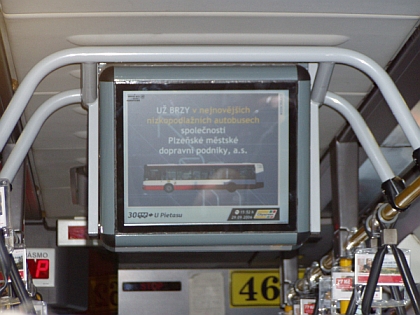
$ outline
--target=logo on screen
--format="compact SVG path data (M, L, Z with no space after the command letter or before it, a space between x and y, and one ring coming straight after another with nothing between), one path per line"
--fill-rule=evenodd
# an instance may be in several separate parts
M254 219L259 220L271 220L275 219L277 214L278 214L278 209L258 209L255 214Z
M263 209L250 209L245 208L241 209L237 208L236 209L232 209L232 210L229 216L228 221L247 221L254 220L252 221L261 220L279 220L279 209L275 208Z

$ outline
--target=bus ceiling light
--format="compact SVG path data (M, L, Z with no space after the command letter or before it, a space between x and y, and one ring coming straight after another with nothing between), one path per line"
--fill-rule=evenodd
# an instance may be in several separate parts
M338 46L350 40L347 36L330 34L271 34L251 33L243 34L231 33L232 34L209 33L202 34L194 33L178 34L96 34L76 35L67 37L67 41L78 46L125 46L148 45L166 45L170 44L175 45L265 45L288 46Z

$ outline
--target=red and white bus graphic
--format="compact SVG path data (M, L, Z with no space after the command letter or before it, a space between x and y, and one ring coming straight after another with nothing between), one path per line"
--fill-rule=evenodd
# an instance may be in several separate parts
M169 193L175 190L200 190L225 189L230 192L234 192L238 189L255 189L264 187L264 183L262 177L264 169L262 163L222 163L218 164L149 164L144 166L144 171L143 190L163 190Z

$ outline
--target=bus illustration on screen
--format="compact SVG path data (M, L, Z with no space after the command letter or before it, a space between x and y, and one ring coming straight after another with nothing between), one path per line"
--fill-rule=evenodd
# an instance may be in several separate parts
M163 190L168 193L178 190L186 190L225 189L230 192L234 192L238 189L256 189L264 187L263 177L262 179L264 169L262 163L221 163L217 164L168 164L164 165L154 164L145 165L144 170L143 190Z

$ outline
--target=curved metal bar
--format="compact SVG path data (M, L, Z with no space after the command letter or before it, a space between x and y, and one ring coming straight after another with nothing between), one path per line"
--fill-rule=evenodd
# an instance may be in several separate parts
M406 289L411 301L411 304L416 315L420 314L420 295L415 282L411 273L410 267L409 267L404 254L402 250L396 247L396 245L390 245L392 251L396 262L403 280L405 289Z
M362 304L362 315L368 315L372 312L370 312L376 287L378 282L384 258L387 251L387 246L385 245L378 249L374 257L372 267L370 271L369 276L365 290L363 299Z
M12 182L41 128L44 123L50 115L60 108L72 104L81 102L81 93L80 89L76 89L60 93L52 97L43 103L34 113L29 120L9 156L4 166L0 172L0 178L5 178Z
M407 207L411 205L411 203L419 197L420 197L420 175L398 195L395 198L395 203L401 208ZM397 210L392 208L391 204L388 204L382 208L380 214L385 221L392 221L400 212Z
M285 47L263 46L259 47L253 46L214 46L210 47L200 46L156 46L134 47L78 47L57 52L43 59L34 66L21 83L3 116L0 122L0 149L3 148L15 125L22 114L31 96L39 83L46 75L56 69L70 64L96 62L295 62L329 62L345 64L358 69L370 77L378 86L396 118L414 149L420 148L420 131L404 100L388 74L375 62L367 56L350 50L334 47Z
M390 167L370 130L358 111L345 99L331 92L327 92L324 103L328 106L334 109L344 116L348 122L349 122L358 138L358 139L372 163L382 182L385 182L395 177L395 175Z

